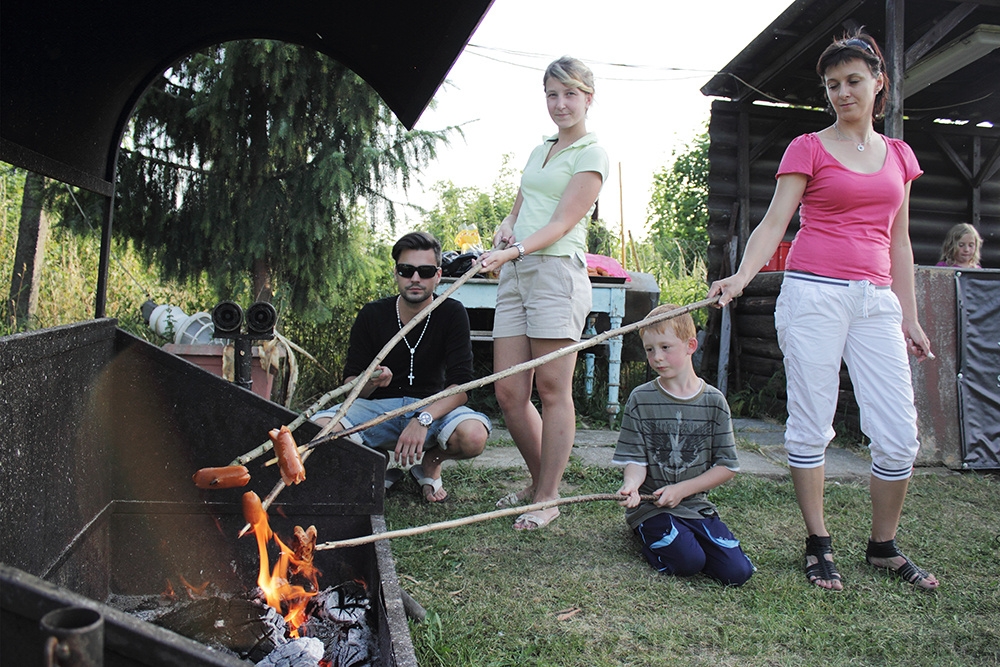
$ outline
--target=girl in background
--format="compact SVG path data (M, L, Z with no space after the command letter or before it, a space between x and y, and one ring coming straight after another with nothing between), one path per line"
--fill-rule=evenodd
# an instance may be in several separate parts
M980 268L982 239L975 227L967 223L960 223L953 226L949 231L943 243L940 258L937 266L961 268Z

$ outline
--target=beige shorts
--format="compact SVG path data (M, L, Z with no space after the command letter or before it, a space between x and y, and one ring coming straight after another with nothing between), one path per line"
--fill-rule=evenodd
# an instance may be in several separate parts
M525 335L530 338L547 339L568 339L579 341L592 305L592 298L590 281L582 258L562 256L528 255L520 262L508 262L501 269L498 287L493 336L497 338Z

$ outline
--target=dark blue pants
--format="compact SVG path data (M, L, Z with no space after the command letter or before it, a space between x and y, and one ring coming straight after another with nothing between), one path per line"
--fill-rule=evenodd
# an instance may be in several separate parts
M659 571L678 576L691 576L700 572L727 585L739 586L749 580L754 571L754 567L727 526L717 516L700 519L685 519L662 513L645 520L635 531L641 542L643 554L651 565Z

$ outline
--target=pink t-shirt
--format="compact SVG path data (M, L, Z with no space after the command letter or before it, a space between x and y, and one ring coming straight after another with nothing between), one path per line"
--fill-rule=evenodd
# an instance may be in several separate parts
M851 280L868 280L877 285L891 285L889 253L891 226L903 202L906 184L923 173L911 148L901 140L884 137L888 148L885 162L879 171L869 174L858 173L847 168L829 154L815 133L797 136L787 147L776 176L797 172L809 178L799 208L800 226L786 260L786 269Z

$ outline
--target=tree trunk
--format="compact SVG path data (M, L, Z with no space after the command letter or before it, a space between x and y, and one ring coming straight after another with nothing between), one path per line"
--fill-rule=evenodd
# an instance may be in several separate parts
M36 314L41 272L43 263L45 243L48 229L48 219L42 208L44 181L44 176L29 171L26 175L24 186L17 244L16 247L8 302L10 322L15 328L20 329L29 325Z
M261 301L272 302L272 296L269 265L265 259L258 259L253 261L253 279L254 301Z

